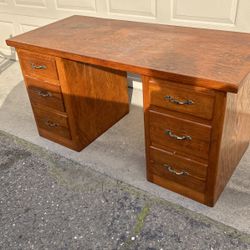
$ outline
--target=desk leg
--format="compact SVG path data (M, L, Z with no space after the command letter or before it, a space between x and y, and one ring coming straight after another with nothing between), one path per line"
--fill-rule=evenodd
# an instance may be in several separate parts
M129 112L129 103L126 73L119 71L72 61L59 58L57 60L57 65L62 91L67 113L69 118L69 122L72 136L75 145L76 145L75 149L79 151L88 145L118 121Z

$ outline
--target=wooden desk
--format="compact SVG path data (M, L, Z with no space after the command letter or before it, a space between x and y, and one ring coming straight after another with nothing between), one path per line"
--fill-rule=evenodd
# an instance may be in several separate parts
M147 163L147 177L150 181L210 206L214 205L244 153L249 145L250 133L250 34L228 32L112 20L78 16L73 16L52 24L7 40L7 44L16 48L19 58L38 129L40 135L75 150L80 151L129 112L126 76L127 71L141 74L143 81L146 153Z

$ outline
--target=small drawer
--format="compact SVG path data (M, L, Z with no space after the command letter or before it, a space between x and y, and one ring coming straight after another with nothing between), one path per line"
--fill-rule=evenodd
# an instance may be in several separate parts
M69 128L68 122L68 118L66 114L63 114L42 109L43 108L35 107L33 105L33 109L38 128L38 129L42 129L47 131L55 135L55 136L59 136L64 138L71 139L71 134Z
M38 80L26 77L26 83L28 92L32 105L41 106L45 106L49 108L64 112L65 110L63 99L60 86L46 83Z
M31 52L22 50L18 50L18 54L22 68L23 73L25 76L29 76L34 78L41 79L50 80L58 82L58 76L57 72L56 63L54 57Z
M209 152L211 130L211 126L171 116L172 115L165 114L150 110L149 113L149 123L150 139L151 145L162 148L166 147L174 150L180 152L182 152L188 155L193 156L207 160Z
M211 120L213 116L214 100L214 91L205 89L198 87L194 87L162 80L152 78L149 81L149 99L150 105L154 105L156 106L165 108L170 110L188 114L198 117L206 119Z
M180 157L176 156L172 153L166 152L159 150L150 148L150 157L149 172L160 177L165 180L173 182L197 191L203 193L205 190L207 170L206 166L194 161Z

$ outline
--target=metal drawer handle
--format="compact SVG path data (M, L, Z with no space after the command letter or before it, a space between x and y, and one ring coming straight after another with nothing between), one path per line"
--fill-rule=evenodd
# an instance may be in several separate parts
M167 135L172 138L173 138L177 140L192 140L192 137L187 135L183 136L178 136L174 134L173 134L171 130L166 130L165 133Z
M162 165L171 173L176 175L179 176L184 176L189 175L189 173L185 171L178 172L178 171L174 169L170 166L167 164Z
M186 100L182 101L176 99L170 96L165 96L164 98L168 100L172 103L179 105L189 105L194 104L194 101L190 100Z
M52 93L48 91L42 90L38 90L37 93L39 96L46 97L51 97L52 95Z
M46 121L45 124L50 127L55 128L59 126L60 125L51 121Z
M42 70L48 68L44 65L37 65L33 63L31 65L32 69L37 69Z

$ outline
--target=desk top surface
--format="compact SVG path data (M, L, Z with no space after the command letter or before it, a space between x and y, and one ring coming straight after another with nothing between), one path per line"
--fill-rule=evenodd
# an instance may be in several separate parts
M250 34L181 27L165 25L143 23L96 18L80 16L73 16L7 40L7 44L14 47L28 49L39 52L46 53L65 58L111 67L136 73L179 81L189 84L203 86L214 89L220 89L224 91L237 92L241 83L250 72Z

